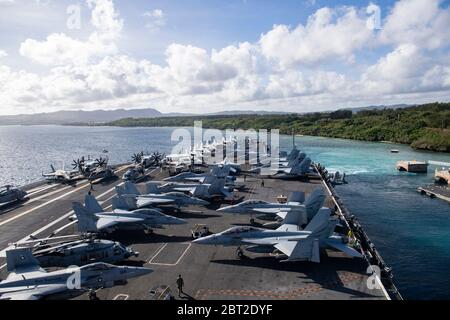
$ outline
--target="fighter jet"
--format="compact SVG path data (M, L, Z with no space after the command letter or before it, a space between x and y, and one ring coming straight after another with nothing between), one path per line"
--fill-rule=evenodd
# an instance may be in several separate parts
M235 188L225 187L225 179L220 179L213 177L207 177L202 184L192 184L176 183L172 182L161 185L153 183L147 183L148 190L147 188L148 193L157 194L171 192L175 191L188 193L193 196L203 199L210 199L219 197L222 198L228 198L232 197L232 192Z
M124 260L132 256L138 256L139 252L135 252L130 248L126 247L120 243L108 240L98 239L88 235L67 235L69 236L53 237L38 239L30 239L16 243L11 244L7 249L0 251L0 257L6 257L6 251L19 248L31 248L34 257L39 261L40 266L44 267L68 267L74 265L80 266L96 262L102 262L114 264Z
M270 203L266 201L258 200L247 200L235 205L228 206L218 209L218 212L238 214L248 214L263 213L267 216L278 217L285 220L290 212L295 211L298 216L297 218L301 226L308 223L323 205L325 200L326 196L321 188L318 188L312 192L306 201L304 201L304 193L300 192L293 192L288 199L288 203Z
M111 212L104 212L102 208L94 197L90 195L86 195L85 202L85 206L77 202L73 202L73 208L78 220L78 230L83 233L88 232L97 233L102 232L111 233L117 230L143 230L147 232L152 232L152 228L160 228L164 225L173 225L186 224L185 220L170 216L164 214L158 210L152 209L140 209L131 211L116 209ZM113 205L117 199L113 199Z
M177 175L169 177L164 179L164 181L173 182L187 182L185 181L204 183L207 179L211 177L220 178L224 178L227 182L231 182L237 179L235 176L231 176L230 173L232 172L231 167L227 166L222 166L216 165L211 168L210 173L203 173L183 172Z
M53 295L69 297L78 295L89 289L97 289L111 287L130 278L138 277L151 273L151 269L139 267L117 266L104 263L94 263L79 267L73 267L51 272L47 272L41 267L29 248L22 248L7 251L7 269L10 273L6 279L0 282L0 300L37 300Z
M42 175L46 180L59 182L66 183L72 182L74 179L80 172L77 170L68 171L63 169L57 170L52 166L54 165L50 165L51 169L51 173L43 173Z
M273 179L280 179L287 180L291 179L308 178L318 176L316 173L312 172L310 167L312 162L310 158L306 157L302 162L292 167L278 168L277 169L261 170L260 173L261 176ZM270 171L275 171L275 173L271 173Z
M123 199L126 204L123 208L130 210L152 206L169 205L176 205L178 208L190 205L202 205L207 206L209 202L186 194L181 192L171 192L160 194L141 194L136 185L131 182L127 181L123 187L119 186L116 187L116 191L120 199Z
M27 192L24 191L20 189L14 187L10 185L6 185L1 187L0 188L0 204L4 204L22 200L27 196Z
M193 243L207 245L238 246L237 254L241 257L243 253L239 246L244 246L247 251L258 253L271 253L279 251L288 257L281 262L304 261L308 261L320 263L320 249L329 247L343 252L352 257L363 257L359 252L347 244L347 238L333 233L338 220L334 219L330 219L331 211L329 208L321 208L304 230L299 230L298 225L288 224L284 224L276 230L268 230L260 228L250 227L234 227L223 232L194 240Z

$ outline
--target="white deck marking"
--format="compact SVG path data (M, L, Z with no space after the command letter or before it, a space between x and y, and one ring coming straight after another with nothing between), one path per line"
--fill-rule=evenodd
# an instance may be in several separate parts
M155 253L148 261L149 264L151 264L154 258L168 245L168 243L164 243Z
M35 198L29 199L31 200L25 203L28 204L36 202L36 201L53 195L68 189L73 187L69 186L67 186L61 189L58 189L48 193L45 193Z
M85 188L85 187L89 186L89 184L85 184L73 190L53 199L35 207L15 216L8 219L4 221L0 222L0 226L2 226L17 219L35 211L50 204L67 196L80 190Z
M74 212L72 209L71 211L62 216L56 220L34 232L18 241L16 242L21 242L26 240L31 236L35 236L39 234L54 225L65 219L66 219L71 216ZM66 228L76 223L77 222L76 220L68 223L55 231L55 234L60 232ZM102 194L97 197L100 198L107 194L115 189L115 187L108 190ZM6 264L4 264L0 266L0 270L1 270L6 267ZM99 203L102 204L108 200L108 199L104 200ZM108 206L106 209L111 206ZM124 183L119 184L120 185Z
M27 191L28 196L31 196L37 193L47 190L56 186L57 185L49 185L47 186L42 186L39 188L37 188Z
M31 236L35 236L39 234L49 228L63 220L68 218L69 217L74 213L72 209L71 211L59 218L39 229L35 231L31 234L25 237L18 241L17 242L25 241L26 240ZM110 189L98 196L99 199L115 189L115 185L114 187ZM122 167L117 169L116 173L117 172L121 171L127 168L129 166L124 166ZM71 222L57 230L62 230L70 225L71 225L72 222ZM0 270L1 270L6 267L6 264L4 264L0 266ZM159 169L157 168L153 170L149 173L151 174L155 171ZM120 186L124 184L123 182L119 184L116 186ZM107 201L107 200L104 201L100 203L103 203ZM3 250L7 248L2 249Z
M130 295L124 294L120 294L116 295L113 299L114 300L128 300L129 296Z
M46 206L71 194L83 189L91 184L87 183L58 197L48 201L40 205L30 209L22 213L8 219L4 221L0 222L0 226L4 225L19 218L28 214L35 211L36 210ZM27 203L30 203L31 201L35 201L39 198L39 199L45 196L49 196L55 193L61 192L62 191L68 188L72 188L69 186L51 193L34 199ZM114 172L118 172L123 170L128 167L126 166L127 167L121 167ZM115 187L111 189L114 190Z
M187 244L187 246L186 248L175 263L169 264L171 263L159 263L153 262L153 261L167 245L169 243L167 243L161 247L158 251L151 259L148 263L149 264L157 265L170 266L175 266L180 262L192 245L192 243L180 243L183 244Z

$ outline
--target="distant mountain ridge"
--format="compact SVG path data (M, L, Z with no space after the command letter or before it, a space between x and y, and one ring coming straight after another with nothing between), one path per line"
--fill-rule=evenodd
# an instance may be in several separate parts
M173 117L194 116L197 114L189 113L162 113L155 109L151 108L147 108L145 109L128 109L104 110L84 111L80 110L66 111L59 111L47 113L25 114L2 116L0 116L0 125L51 125L74 124L80 123L85 124L98 124L115 121L126 118L146 118ZM226 111L207 114L210 115L236 115L265 114L285 114L282 112L260 111L249 111L251 110L241 111L238 110L234 111Z
M75 124L98 124L111 122L127 118L152 118L171 117L198 116L198 114L190 113L164 113L152 108L144 109L127 109L105 110L84 111L80 110L63 111L59 111L47 113L25 114L0 116L0 125L52 125ZM225 111L203 114L201 115L216 116L239 115L276 115L297 114L300 112L264 111L238 110ZM410 105L402 104L403 105L383 106L373 106L357 108L343 108L341 109L351 110L355 113L365 110L378 110L387 108L394 109L406 107Z
M155 109L149 108L147 109L136 109L126 110L124 109L108 110L80 111L82 110L66 111L59 111L48 113L27 114L4 116L0 116L0 125L43 125L77 123L98 123L114 121L119 119L133 117L137 118L144 117L161 117L163 114Z

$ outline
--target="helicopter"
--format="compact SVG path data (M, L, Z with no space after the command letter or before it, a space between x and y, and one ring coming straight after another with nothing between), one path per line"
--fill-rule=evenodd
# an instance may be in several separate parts
M112 168L107 165L109 160L108 156L103 157L101 156L93 160L89 156L87 161L84 156L79 159L75 160L74 159L72 164L74 169L78 169L89 181L94 181L106 179L111 178L115 176L115 174Z
M157 166L161 165L162 162L166 155L157 151L150 154L148 151L144 154L143 150L139 153L135 153L132 157L132 161L136 164L141 165L145 168L148 168L153 166Z
M27 196L27 192L23 191L22 189L16 188L10 185L6 185L1 187L0 188L0 204L13 202L22 200Z

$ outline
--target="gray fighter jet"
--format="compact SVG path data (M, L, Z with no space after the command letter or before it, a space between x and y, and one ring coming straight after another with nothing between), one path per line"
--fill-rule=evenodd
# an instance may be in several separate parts
M312 162L310 158L306 157L302 162L292 167L286 167L284 168L280 167L276 169L268 169L260 171L260 175L268 178L275 179L282 179L287 180L291 179L308 178L319 176L311 170L311 166ZM271 172L275 171L275 173Z
M5 185L7 186L0 187L0 204L8 203L22 200L27 196L26 192L20 189L14 187L10 185Z
M234 227L223 232L194 240L193 243L207 245L238 246L237 254L241 257L243 253L239 246L244 246L247 251L258 253L272 253L279 251L288 257L282 262L301 261L310 261L320 263L320 249L329 247L343 252L353 257L363 257L359 252L347 244L347 238L333 233L338 220L334 219L330 219L331 210L328 208L321 208L304 230L299 230L299 225L289 224L284 224L276 230L269 230L252 227Z
M224 179L219 179L215 177L207 177L204 183L200 184L175 183L173 182L167 183L161 186L157 183L147 183L148 188L147 190L149 193L156 194L171 192L175 191L178 192L183 192L202 199L221 198L232 198L232 192L234 188L226 187Z
M232 181L236 180L236 177L230 175L230 170L225 169L222 167L215 165L209 173L203 173L183 172L177 175L170 177L164 179L164 181L173 182L186 182L186 181L203 183L210 177L223 178L227 181Z
M326 197L322 188L318 188L312 192L306 201L303 202L304 198L304 194L300 192L293 192L289 198L287 203L271 203L260 200L247 200L235 205L228 206L218 209L218 212L238 214L249 214L262 213L268 216L278 217L285 220L289 213L294 211L298 214L299 224L303 225L309 222L323 205Z
M50 164L51 172L47 173L43 173L42 175L46 180L64 183L69 183L75 180L76 177L80 175L80 172L77 170L68 171L63 169L55 170L55 169L52 164L51 166Z
M52 272L47 272L41 267L29 248L22 248L7 251L7 268L10 273L6 279L0 282L0 300L36 300L55 295L59 297L69 297L78 295L89 289L97 289L111 287L130 278L138 277L151 273L151 269L139 267L117 266L104 263L96 263L90 264L80 267L76 266Z
M40 266L44 267L68 267L74 265L80 266L96 262L102 262L114 264L124 260L132 256L138 256L139 252L134 252L131 248L125 247L121 243L108 240L96 239L92 236L74 235L55 237L40 239L31 239L12 244L7 249L0 251L0 257L6 257L6 251L18 248L31 248L34 257L39 261Z
M104 212L102 208L94 197L90 195L86 195L85 202L85 206L77 202L73 202L73 208L78 220L78 230L82 233L90 232L94 233L103 232L110 233L119 230L143 230L147 232L152 232L152 228L162 228L163 225L175 225L186 224L185 220L170 216L164 214L158 210L152 209L140 209L131 211L116 209L111 212ZM117 200L113 198L113 205Z
M141 194L136 185L131 182L126 182L124 187L118 186L116 187L116 191L120 199L123 199L126 204L124 208L131 210L153 206L170 205L174 205L178 207L178 208L190 205L208 205L210 202L179 192L170 192L162 194Z

